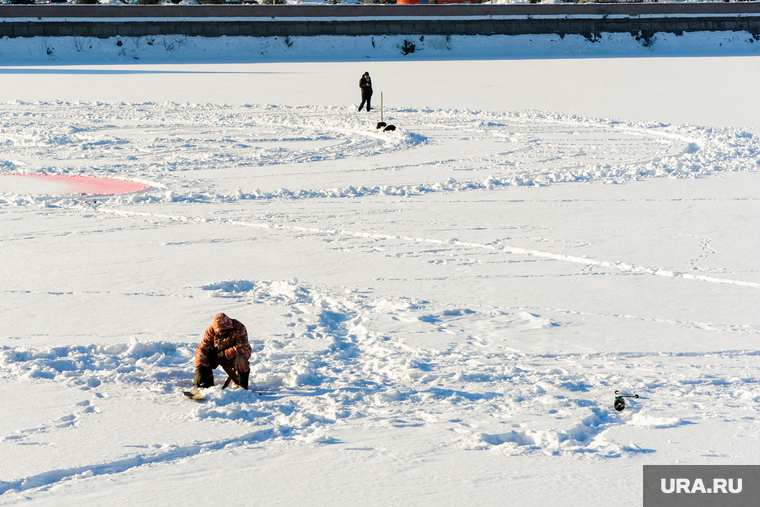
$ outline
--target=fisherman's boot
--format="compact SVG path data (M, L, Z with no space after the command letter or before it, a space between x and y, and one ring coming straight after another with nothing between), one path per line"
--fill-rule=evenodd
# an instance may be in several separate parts
M245 371L247 372L238 372L238 374L240 382L238 385L243 388L247 390L249 389L249 371Z

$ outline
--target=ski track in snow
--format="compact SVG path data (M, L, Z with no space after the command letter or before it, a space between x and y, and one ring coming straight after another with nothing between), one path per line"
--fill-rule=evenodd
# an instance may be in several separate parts
M272 430L262 430L237 437L211 442L203 442L188 446L165 445L158 452L141 454L118 460L90 465L48 471L32 476L13 481L0 481L0 495L7 493L16 493L35 489L46 491L62 483L93 477L123 473L136 467L175 462L182 459L187 459L202 453L223 450L244 446L271 438L277 433Z
M212 219L204 217L194 217L118 210L101 207L97 209L104 213L128 216L159 218L175 221L193 223L207 223L211 222L300 233L309 233L323 235L345 236L378 240L392 240L406 242L428 244L453 248L458 247L478 249L566 262L596 267L610 268L621 272L653 275L670 278L681 278L691 280L756 288L760 288L760 283L678 272L662 268L637 265L623 262L604 261L537 250L505 245L494 245L460 241L455 239L447 240L383 234L330 229L324 229L268 223L256 223L225 219Z
M625 274L643 274L760 289L760 283L692 273L620 261L594 259L504 244L461 241L455 238L414 237L381 232L305 226L284 222L162 212L167 203L193 204L399 197L412 198L438 193L498 191L512 186L543 186L564 183L629 183L648 178L697 178L725 171L757 171L760 157L758 140L739 129L628 123L531 111L496 113L480 111L388 110L388 119L400 127L393 133L379 133L369 121L341 107L227 106L204 104L16 102L0 105L0 174L70 174L127 178L151 184L150 192L103 198L59 195L22 195L0 188L0 207L26 207L172 221L267 229L292 234L323 235L454 249L478 250L598 267ZM758 404L757 351L728 351L690 354L654 353L527 354L490 342L467 329L475 322L511 330L548 328L557 324L533 309L464 308L399 296L383 299L357 291L312 286L298 281L221 280L196 288L200 294L281 308L289 333L253 342L251 384L263 394L215 388L207 390L207 402L188 408L186 419L246 425L242 436L188 445L174 445L110 461L50 471L0 482L0 494L54 486L67 480L119 473L145 465L174 462L200 454L271 440L294 440L314 444L332 444L331 429L348 425L436 429L441 445L515 455L539 453L576 457L615 457L651 452L608 436L613 430L627 427L668 428L690 423L661 413L684 410L704 419L733 417L735 403ZM98 393L114 386L131 386L171 400L191 384L195 343L143 342L132 339L129 343L45 348L0 346L0 379L54 384ZM0 447L22 443L31 436L78 426L82 417L100 417L97 407L85 403L71 414L0 437ZM255 188L255 181L284 179L296 185L299 168L327 167L326 179L356 182L327 188ZM624 413L611 412L612 392L618 388L647 393L647 406L633 401ZM351 161L404 153L404 164L355 171ZM751 326L665 321L677 325L755 334L760 330ZM437 334L445 347L436 350L409 344L407 336ZM438 166L454 167L477 178L434 180ZM237 192L224 190L215 176L234 170L241 187ZM465 142L467 157L447 159L442 145ZM702 365L717 367L730 375L713 376ZM701 240L705 257L712 253L711 239ZM388 174L406 183L385 184Z

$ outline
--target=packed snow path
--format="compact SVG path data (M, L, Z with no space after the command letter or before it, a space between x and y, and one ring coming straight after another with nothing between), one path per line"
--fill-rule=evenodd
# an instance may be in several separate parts
M61 174L123 178L150 184L148 192L109 197L23 193L16 178L0 178L3 303L0 372L7 400L17 391L58 400L54 409L6 411L0 444L4 457L0 488L4 498L151 465L177 463L208 452L240 452L269 443L351 444L352 430L405 431L435 447L568 459L634 458L662 451L652 433L719 421L729 423L740 441L758 435L757 305L760 300L760 273L756 262L757 236L736 231L757 231L757 196L742 185L756 181L760 152L759 140L738 129L622 122L527 111L388 110L385 120L399 128L390 134L374 129L379 117L345 108L156 103L14 103L0 105L0 171L4 174ZM251 382L258 392L210 389L205 404L188 404L177 392L191 385L195 345L216 311L224 311L247 324L254 348ZM639 392L643 396L620 414L611 409L615 389ZM86 435L96 443L71 456Z

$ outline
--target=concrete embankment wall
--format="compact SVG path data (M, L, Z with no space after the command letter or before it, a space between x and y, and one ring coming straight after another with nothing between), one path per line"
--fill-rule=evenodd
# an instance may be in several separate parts
M129 5L0 5L0 37L63 36L80 36L105 38L114 36L181 35L214 37L227 36L401 35L425 34L446 35L596 34L603 33L630 33L650 36L659 32L677 33L707 31L747 31L760 40L760 2L735 3L572 4L464 5L275 5L169 5L151 6Z

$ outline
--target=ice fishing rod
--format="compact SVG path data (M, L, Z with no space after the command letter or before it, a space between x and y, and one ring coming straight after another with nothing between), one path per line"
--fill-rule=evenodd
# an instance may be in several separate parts
M638 399L639 395L634 393L634 394L622 392L615 389L615 394L616 396L614 402L614 409L619 412L623 411L626 407L625 402L625 398L634 398Z

